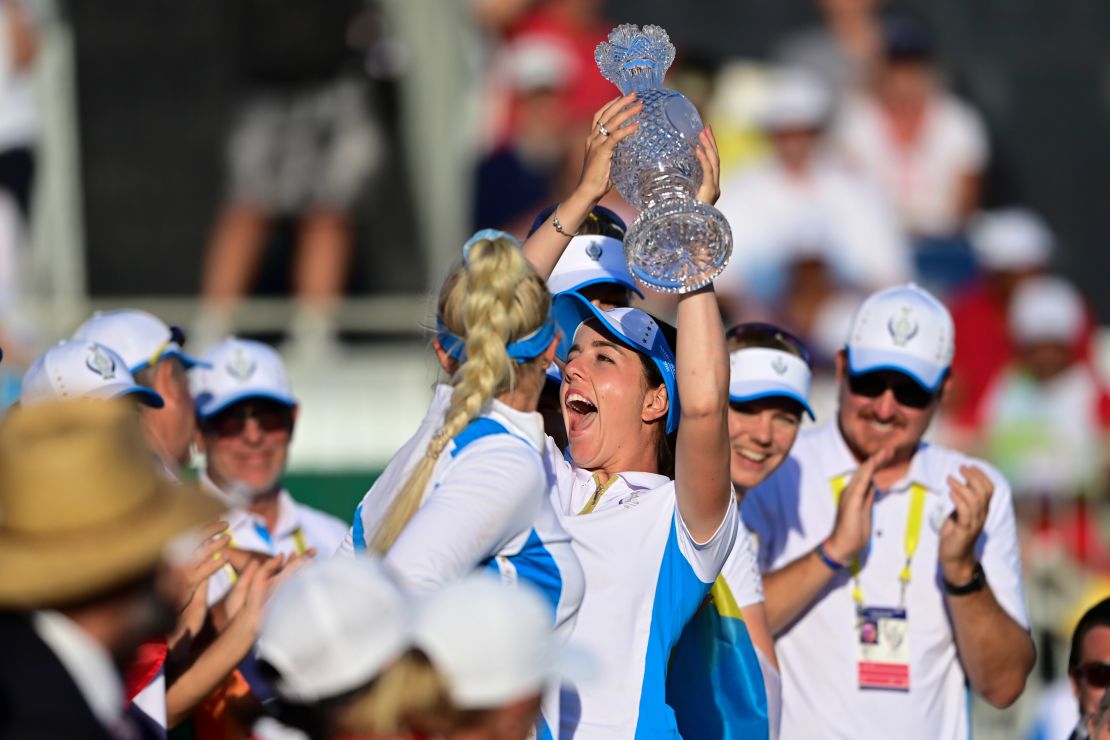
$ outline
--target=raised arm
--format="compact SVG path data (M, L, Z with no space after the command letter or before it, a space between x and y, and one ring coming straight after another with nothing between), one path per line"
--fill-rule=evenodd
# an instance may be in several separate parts
M699 542L706 542L716 532L727 513L732 497L729 465L727 422L729 367L723 327L714 291L711 285L680 297L678 305L678 331L676 355L676 375L681 414L678 429L675 456L675 470L677 505L690 534Z
M636 101L636 94L632 94L612 100L595 113L591 130L586 141L583 165L578 185L568 198L559 203L551 217L523 244L523 253L540 277L546 281L572 237L594 207L611 190L610 167L613 151L618 143L634 133L638 122L625 123L640 112L643 104ZM558 218L562 231L556 230L553 218ZM601 134L600 123L609 134Z

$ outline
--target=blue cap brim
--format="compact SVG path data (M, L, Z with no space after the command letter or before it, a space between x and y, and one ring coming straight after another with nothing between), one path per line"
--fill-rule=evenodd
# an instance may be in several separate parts
M169 357L173 357L179 360L184 368L188 370L198 367L210 369L212 364L189 355L179 349L171 348L163 352L158 358L156 362ZM129 368L129 372L133 375L149 367L152 363L148 360L145 360Z
M568 291L555 295L552 307L552 315L561 334L557 352L558 357L565 362L577 329L583 322L593 319L597 319L605 330L623 344L637 353L648 356L658 368L668 392L669 404L666 426L667 435L677 429L679 418L679 402L675 374L641 346L629 339L615 326L589 301L575 291ZM660 339L665 340L660 334Z
M255 390L247 390L221 399L216 405L207 406L202 412L200 405L203 394L197 398L197 416L202 419L207 419L217 415L231 406L243 401L254 399L260 399L272 401L291 408L296 407L297 403L294 399L278 394Z
M130 397L149 407L159 409L164 407L165 403L163 397L152 389L143 386L135 385L116 394L114 398L119 398Z
M744 403L766 398L786 398L794 401L800 404L810 419L815 421L815 415L807 400L803 398L796 393L786 390L770 390L762 392L745 395L730 395L729 400L733 403Z

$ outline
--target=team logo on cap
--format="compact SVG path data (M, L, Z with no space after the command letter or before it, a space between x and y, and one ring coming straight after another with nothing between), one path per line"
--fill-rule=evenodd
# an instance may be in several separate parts
M906 305L901 308L901 313L898 317L893 316L888 320L887 327L890 334L896 346L903 347L911 340L915 337L919 330L917 322L910 317L912 309Z
M788 368L783 358L778 356L776 356L771 364L772 369L779 375L783 375L787 372Z
M586 246L585 251L587 257L596 262L602 257L603 251L600 245L595 242L592 242Z
M251 378L257 369L257 365L256 361L240 348L237 348L232 358L225 366L228 373L241 382L245 382Z
M105 354L98 345L92 344L90 347L90 353L86 359L86 365L90 370L106 380L110 380L114 379L116 370L116 363L109 355Z

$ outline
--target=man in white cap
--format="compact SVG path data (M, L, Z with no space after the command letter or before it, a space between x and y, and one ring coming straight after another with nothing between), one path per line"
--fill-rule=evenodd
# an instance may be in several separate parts
M717 282L718 290L734 304L743 299L774 303L786 297L788 275L795 262L820 260L838 283L864 290L874 290L906 280L912 272L909 249L892 208L869 183L828 154L824 141L832 111L832 95L818 80L800 69L779 69L769 75L767 95L757 120L770 145L767 159L744 171L721 189L723 194L718 206L732 225L735 246L731 262ZM740 313L735 305L727 305L730 314Z
M339 519L296 502L280 482L286 466L298 409L285 368L277 352L262 343L230 337L207 352L204 357L206 367L196 369L190 380L196 404L200 447L206 455L206 465L200 476L201 485L224 498L233 509L226 517L234 548L268 556L305 554L312 550L332 555L345 537L348 526ZM227 594L234 578L229 568L217 573L209 583L209 603L214 603Z
M123 360L115 352L93 341L81 340L70 340L60 342L34 361L22 378L20 404L26 407L46 402L90 398L108 399L130 397L150 409L163 409L164 402L161 396L149 388L137 384Z
M742 503L743 520L759 538L767 611L782 671L784 700L781 738L809 738L817 726L826 738L893 737L926 739L962 737L970 732L966 684L995 706L1008 706L1021 694L1035 657L1029 632L1010 489L999 473L985 463L922 441L944 393L953 353L953 325L949 313L931 294L911 284L876 292L858 309L846 347L837 357L839 404L836 422L800 433L790 458L766 482L750 491Z
M144 311L127 309L107 312L98 312L75 331L72 338L95 341L111 349L123 359L126 369L143 385L153 389L164 399L164 406L156 412L144 414L143 425L149 446L159 457L169 474L174 475L179 468L189 462L191 445L195 435L195 411L188 384L187 371L198 365L198 361L183 351L184 335L181 329L168 326L158 318Z

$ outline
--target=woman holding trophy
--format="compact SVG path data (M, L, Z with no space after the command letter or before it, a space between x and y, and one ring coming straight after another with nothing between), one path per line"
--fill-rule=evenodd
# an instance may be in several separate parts
M709 206L719 194L716 144L685 97L657 88L674 52L661 29L621 26L598 49L598 59L619 59L622 96L596 114L578 187L523 247L540 276L547 276L583 218L614 184L628 200L627 186L640 187L635 203L645 207L625 241L632 273L649 288L678 294L678 333L637 308L599 310L574 292L556 295L552 311L562 336L556 356L564 363L560 397L568 438L566 460L549 440L546 458L558 481L552 502L582 566L587 587L570 640L593 654L600 666L598 680L567 688L562 699L561 731L582 739L677 735L674 714L665 702L666 671L672 647L709 592L733 545L738 519L730 481L727 421L729 364L718 306L710 281L726 264L731 243L724 220ZM676 118L687 129L664 128ZM665 153L651 164L650 151Z

